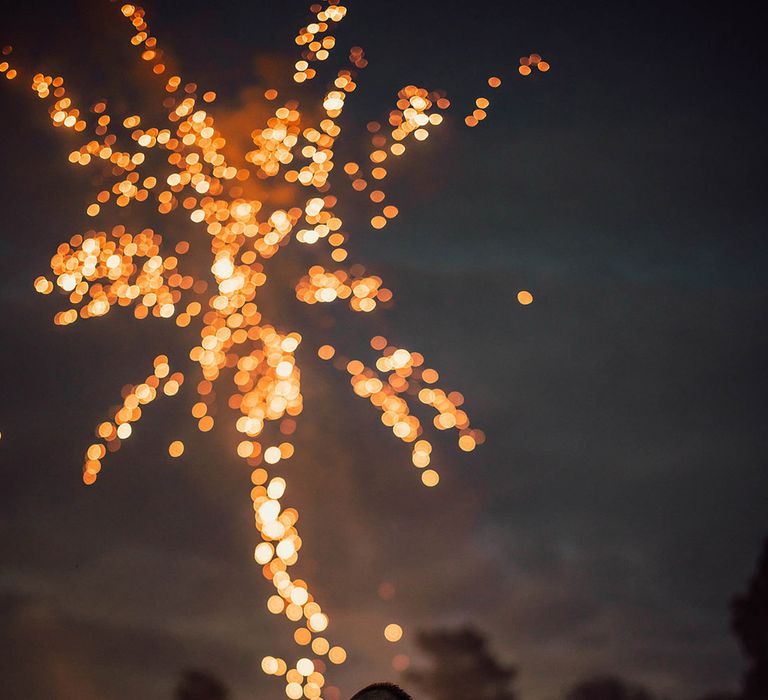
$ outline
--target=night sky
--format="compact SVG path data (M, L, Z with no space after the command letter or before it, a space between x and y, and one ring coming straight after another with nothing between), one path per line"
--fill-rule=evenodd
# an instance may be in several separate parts
M293 459L280 465L304 543L296 573L310 581L331 618L330 636L350 650L349 661L330 675L345 696L375 679L397 680L391 657L415 652L415 631L470 622L487 633L498 656L519 666L522 700L556 700L574 682L593 673L614 672L679 700L738 685L743 663L729 628L728 600L746 583L768 529L765 410L765 207L764 38L751 4L715 10L657 3L464 3L352 1L339 33L339 63L350 45L362 45L369 61L343 115L339 162L366 154L366 121L385 118L398 89L409 83L446 90L453 103L447 121L409 151L384 188L401 213L383 232L366 227L369 209L344 185L340 212L352 235L349 258L363 263L395 292L395 306L367 315L300 307L291 288L302 271L288 249L274 259L264 316L305 336L297 355L305 398ZM263 676L258 664L266 653L296 658L290 623L264 609L272 588L254 564L250 471L234 453L235 434L224 408L212 433L198 433L190 413L193 380L179 396L152 404L92 487L81 484L82 452L124 384L142 381L161 351L182 366L196 334L162 320L136 321L126 309L64 328L51 323L66 299L33 292L58 243L94 224L83 212L96 189L93 172L66 162L79 137L51 129L46 108L27 87L35 70L60 73L84 105L106 95L129 114L157 107L117 8L106 2L34 3L16 17L4 16L1 43L10 43L26 77L0 85L0 230L0 432L0 677L8 700L168 698L182 668L208 667L230 685L236 699L283 697L282 682ZM292 38L308 17L305 1L207 2L149 2L149 22L188 78L220 93L212 111L248 137L250 102L299 57ZM462 391L472 423L486 431L488 441L471 454L459 453L449 434L435 440L442 481L435 490L422 487L406 447L392 437L368 402L352 394L347 375L318 360L313 349L329 341L353 356L376 333L424 354L447 388ZM101 215L97 225L181 226L138 206ZM519 57L536 51L553 65L548 75L516 75ZM472 130L461 119L480 94L492 98L488 119ZM382 628L395 620L406 632L397 646L384 641ZM393 583L397 595L386 602L376 594L381 582ZM182 459L166 454L173 438L188 444ZM521 307L514 296L531 289L535 303ZM484 85L494 73L506 79L498 92Z

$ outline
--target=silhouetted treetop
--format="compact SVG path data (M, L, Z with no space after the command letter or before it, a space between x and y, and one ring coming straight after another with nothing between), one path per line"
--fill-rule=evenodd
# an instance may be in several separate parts
M598 676L577 683L566 695L566 700L656 700L653 694L644 687L630 683L618 677L605 675L607 676Z
M217 678L212 674L206 671L196 670L189 670L183 672L174 692L174 700L226 700L230 697L227 687Z
M430 660L430 667L421 669L415 669L406 673L406 677L433 700L516 700L516 695L511 686L518 672L512 665L502 665L488 649L486 637L471 627L425 631L418 634L417 643Z
M744 700L765 700L768 696L768 537L764 542L757 569L749 583L748 590L742 595L737 596L732 603L732 627L749 662L743 681L743 692L742 696Z

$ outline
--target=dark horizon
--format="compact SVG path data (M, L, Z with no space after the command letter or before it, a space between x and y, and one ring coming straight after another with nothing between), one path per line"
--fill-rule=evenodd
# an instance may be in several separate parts
M305 336L299 351L305 408L298 420L295 456L281 469L290 483L285 502L300 509L303 547L296 571L316 588L350 657L328 674L345 696L375 680L400 678L391 663L397 653L416 659L415 631L470 623L486 632L498 657L518 666L521 700L554 700L584 676L613 672L677 700L738 688L746 665L730 629L729 603L747 584L766 534L765 331L765 207L764 51L756 7L690 10L654 2L631 8L546 1L517 6L416 3L394 8L352 1L339 34L339 65L349 46L362 45L369 61L344 111L338 163L365 157L368 120L384 121L399 88L411 84L446 90L453 104L444 123L410 151L384 188L401 213L382 232L367 228L367 209L348 207L350 261L362 263L395 293L395 306L369 315L301 308L292 289L302 260L271 262L275 282L263 300L271 320ZM211 668L232 687L234 699L283 696L283 684L259 670L264 655L297 656L290 625L264 608L272 589L255 564L249 472L235 454L234 420L221 419L211 433L196 432L190 392L155 403L91 488L80 480L83 451L125 384L141 382L159 352L183 362L195 332L159 320L136 321L125 308L63 328L50 322L64 297L37 295L32 287L61 241L90 227L127 224L179 231L179 219L143 216L134 206L90 220L83 211L97 189L90 172L66 162L78 138L51 128L45 105L28 88L31 71L60 72L83 106L107 95L127 115L158 107L116 5L86 0L69 5L35 0L5 20L1 40L28 69L23 80L0 81L0 133L5 165L0 196L3 253L0 262L1 362L0 641L6 650L1 672L11 700L167 698L182 668ZM307 22L308 1L145 3L155 33L188 78L220 95L214 105L246 139L252 85L263 91L296 60L295 31ZM459 453L450 435L434 440L442 480L436 489L423 488L405 447L390 436L373 409L350 390L348 376L317 359L314 348L329 341L353 356L377 332L423 354L441 373L441 385L464 393L467 412L488 441L470 454ZM550 61L551 71L525 79L517 75L518 58L533 51ZM491 97L487 120L471 130L461 120L476 96ZM403 640L389 644L381 632L390 621L404 626ZM185 441L183 458L168 457L169 441ZM534 293L531 306L517 304L520 289ZM485 80L504 74L502 89L489 90ZM382 582L395 586L391 600L378 595Z

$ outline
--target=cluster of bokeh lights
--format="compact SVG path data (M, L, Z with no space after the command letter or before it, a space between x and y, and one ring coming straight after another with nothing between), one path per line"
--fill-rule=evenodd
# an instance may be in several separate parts
M283 678L288 698L338 698L338 690L326 684L327 664L343 664L348 652L325 637L331 621L304 580L290 575L302 546L296 509L283 505L287 480L267 470L295 454L290 439L302 410L301 373L294 356L303 336L265 322L255 300L268 279L261 261L272 258L292 240L303 246L323 247L330 261L312 265L295 284L296 299L308 305L345 302L353 312L369 313L394 298L382 279L357 263L345 268L349 235L338 212L339 200L331 193L331 176L340 173L353 192L365 193L374 209L369 226L381 230L400 213L383 190L389 159L404 156L410 141L424 141L451 105L444 93L410 85L401 88L385 122L368 122L371 148L364 163L350 161L337 168L333 150L342 128L337 121L367 59L361 47L350 48L346 66L337 70L317 109L301 110L294 98L277 105L264 125L251 132L252 146L235 165L224 155L226 143L209 106L217 96L173 74L141 7L124 3L119 10L133 28L132 43L165 89L168 127L148 125L137 113L114 119L104 99L82 111L67 93L63 77L36 73L30 83L37 97L48 102L51 121L55 127L88 134L88 140L69 154L70 164L101 167L110 182L85 208L89 218L142 201L152 203L160 214L179 214L205 230L210 246L210 278L185 273L183 261L192 243L179 239L169 249L161 234L149 228L132 232L121 224L76 234L59 246L51 260L51 275L36 278L34 288L43 295L58 290L67 295L71 306L53 317L59 326L106 315L115 307L131 307L134 317L171 319L179 327L199 325L199 342L188 352L198 374L192 415L202 433L214 429L218 390L228 393L227 406L238 414L234 424L241 437L234 452L251 467L251 497L259 540L253 557L275 589L265 607L295 624L294 642L308 652L291 664L275 655L262 658L263 673ZM485 440L483 432L471 426L461 393L439 388L440 375L421 354L376 335L370 341L371 363L343 356L330 344L319 346L317 356L348 374L353 392L371 403L394 436L410 446L411 460L425 486L435 487L441 478L432 461L433 446L415 409L431 411L433 429L456 432L458 447L468 453ZM178 394L186 374L172 367L167 355L157 355L145 379L123 387L121 403L96 428L96 440L86 447L82 480L89 485L97 481L108 453L118 450L149 403ZM342 4L312 5L312 19L295 37L302 57L294 63L293 81L298 84L314 80L337 46L334 29L348 12ZM295 206L269 210L258 194L273 177L297 187ZM520 59L519 74L548 71L549 65L536 53ZM474 127L487 117L490 99L480 96L464 123ZM3 48L0 73L12 81L19 73L10 63L11 47ZM402 626L390 622L382 633L393 644L403 637ZM184 442L175 439L167 448L171 458L184 455ZM271 87L264 92L265 102L279 101L279 92ZM486 82L492 90L501 87L502 78L492 75ZM531 304L533 296L524 290L517 295L520 304ZM301 196L301 188L311 188L310 196Z

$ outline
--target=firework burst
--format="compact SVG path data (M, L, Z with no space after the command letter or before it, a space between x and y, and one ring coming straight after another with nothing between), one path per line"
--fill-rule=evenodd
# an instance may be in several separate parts
M130 307L137 320L152 316L199 328L199 341L188 351L195 368L198 398L191 410L201 432L213 429L217 393L225 393L241 438L234 451L250 466L255 525L260 537L253 556L276 591L267 600L267 609L295 623L294 641L313 652L291 663L270 655L261 660L264 673L283 677L288 698L333 696L325 682L323 657L335 665L345 662L346 651L326 638L330 620L305 581L290 575L302 545L296 510L283 504L287 481L267 470L292 457L295 419L302 411L301 373L294 356L303 336L265 321L257 303L260 288L269 282L263 262L282 252L290 242L324 251L325 262L312 265L295 284L296 299L308 305L346 303L353 312L370 313L393 298L382 279L358 265L346 266L348 233L339 214L339 199L331 191L331 175L343 173L341 186L367 195L376 209L370 219L371 228L380 229L399 214L382 189L389 161L405 155L409 142L426 140L450 104L445 94L409 84L399 91L386 125L370 122L371 147L365 166L352 161L336 167L333 150L342 130L337 122L367 60L361 47L353 47L317 106L300 111L297 100L280 101L276 88L263 93L266 105L277 103L266 123L250 133L252 146L237 162L225 154L228 145L212 113L215 92L203 92L171 71L141 7L124 3L119 10L134 31L130 40L166 92L167 125L154 127L137 114L115 119L103 100L82 111L67 93L63 77L36 73L30 83L37 96L48 103L53 126L89 136L68 158L73 165L99 167L109 182L87 206L86 214L94 218L138 202L153 203L160 214L184 217L210 245L210 277L186 273L183 261L191 242L182 239L171 246L154 229L130 230L122 224L86 231L59 245L51 261L51 275L37 277L33 287L43 295L58 290L68 295L70 307L54 315L59 326L109 314L116 307ZM460 450L472 451L485 435L471 426L461 393L438 388L439 375L420 354L375 335L371 340L372 362L342 357L331 344L319 347L316 354L349 374L353 393L370 401L394 436L410 446L412 462L426 487L438 485L440 475L431 463L432 444L414 410L419 403L434 410L433 427L440 431L455 430ZM149 403L161 396L175 396L185 380L185 373L171 366L167 355L158 355L143 381L123 387L122 402L96 429L97 439L86 448L82 480L89 485L97 481L108 453L118 450ZM312 5L312 20L295 36L302 55L294 64L293 82L311 82L338 47L334 31L347 13L343 4ZM293 206L271 208L262 195L272 182L292 185ZM490 99L479 96L465 124L476 127L486 117ZM520 75L550 69L537 53L520 59ZM10 81L18 76L8 47L4 48L0 70ZM178 439L169 445L170 456L179 457L185 449ZM498 89L503 79L491 75L487 86Z

